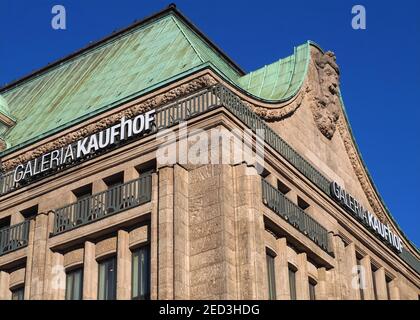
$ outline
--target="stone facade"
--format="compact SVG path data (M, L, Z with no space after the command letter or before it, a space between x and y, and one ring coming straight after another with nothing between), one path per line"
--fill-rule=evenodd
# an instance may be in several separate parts
M0 220L9 217L12 225L30 219L27 245L0 255L0 299L11 299L16 288L24 287L24 299L66 299L66 273L77 268L83 269L83 299L98 299L98 264L105 258L116 257L116 299L130 299L132 291L132 251L143 246L150 247L150 298L155 299L268 299L267 253L274 257L276 299L289 300L294 286L297 299L311 299L310 286L314 286L316 299L390 299L418 299L420 292L420 275L394 252L320 190L306 177L274 150L266 145L262 173L253 162L243 161L226 164L205 164L179 163L164 166L156 162L156 151L160 143L154 134L99 156L2 196L0 202ZM314 51L309 76L298 99L290 102L290 116L266 118L272 128L305 158L329 178L340 183L382 219L390 222L368 184L363 185L365 172L357 172L359 164L349 154L351 147L346 139L350 134L346 125L340 124L344 116L338 105L338 86L325 83L339 74L332 54L320 55ZM76 201L76 191L90 185L92 195L109 190L107 179L120 173L126 183L141 177L146 173L151 174L151 200L60 233L56 232L54 223L57 210ZM30 147L7 156L3 161L6 166L11 166L85 134L89 129L94 131L118 120L121 115L157 107L223 80L210 70L205 70L170 85L37 143ZM280 191L296 206L302 201L308 206L301 209L328 231L328 250L324 249L268 207L263 200L261 183L263 179ZM244 129L244 125L222 106L188 121L188 130L202 129L208 133L213 128ZM257 113L264 116L270 113L261 112L266 107L228 84L224 83ZM365 288L361 290L357 285L357 264L362 266ZM405 246L418 260L418 254L405 242ZM26 215L28 207L36 209L30 217ZM177 138L174 142L178 147L183 139ZM174 132L178 133L181 126L174 126ZM286 192L279 185L288 187Z

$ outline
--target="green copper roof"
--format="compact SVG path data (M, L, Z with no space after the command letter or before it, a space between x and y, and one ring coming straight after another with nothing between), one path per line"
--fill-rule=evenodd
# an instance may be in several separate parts
M309 43L307 43L294 49L294 54L255 71L249 73L238 79L238 84L244 89L253 95L263 99L276 101L289 99L295 95L300 88L304 79L309 61L310 49Z
M208 40L187 20L175 10L167 9L96 44L0 90L7 103L3 103L3 109L8 104L11 114L16 120L16 124L3 135L9 147L2 154L8 153L84 119L116 105L128 98L132 98L206 65L210 65L225 78L243 89L249 94L265 100L284 100L293 96L299 89L304 78L309 60L309 43L297 47L293 55L245 75L241 69Z
M0 113L8 117L10 117L10 111L8 105L8 104L5 98L3 98L0 94Z

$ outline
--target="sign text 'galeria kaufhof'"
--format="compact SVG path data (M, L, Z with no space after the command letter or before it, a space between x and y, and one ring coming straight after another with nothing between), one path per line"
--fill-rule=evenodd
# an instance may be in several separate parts
M28 179L36 178L60 167L82 159L114 145L118 143L136 136L140 136L147 132L151 129L155 119L156 110L152 110L131 119L122 118L120 122L97 133L91 135L59 149L54 150L24 164L20 164L15 168L13 178L15 183Z
M401 238L391 230L389 226L382 223L375 215L371 213L367 210L350 194L342 187L336 182L331 182L331 194L334 199L339 202L342 207L352 214L359 220L393 248L401 253L403 247Z

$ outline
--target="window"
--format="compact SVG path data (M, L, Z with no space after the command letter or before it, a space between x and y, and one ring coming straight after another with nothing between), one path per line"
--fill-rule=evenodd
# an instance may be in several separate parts
M150 299L150 251L149 246L144 246L132 252L132 299L139 300L146 300Z
M267 251L266 258L267 264L268 284L268 288L269 300L276 300L276 295L275 274L275 259L274 255L268 252Z
M0 219L0 230L6 228L10 227L11 220L11 216L8 216L2 219Z
M38 205L36 205L29 208L25 209L20 212L25 219L30 219L34 217L38 214Z
M386 276L386 283L387 295L387 299L390 300L391 300L391 283L392 279L390 277Z
M91 206L92 185L91 183L87 185L83 186L72 191L76 198L78 203L76 204L75 209L74 224L78 225L84 222L86 218L89 220L91 220L97 216L92 213Z
M21 286L16 288L10 291L12 291L12 300L24 300L24 286Z
M124 203L123 199L124 197L122 188L116 187L124 183L124 172L120 172L104 179L103 180L107 186L108 190L109 190L106 195L106 208L109 214L110 213L117 211L123 208L123 203Z
M305 209L309 208L310 205L300 197L298 195L297 199L297 203L299 207L303 210L307 210Z
M72 191L75 196L77 199L77 201L81 200L92 195L92 184L88 184L88 185L83 186L76 189Z
M296 300L296 271L297 271L293 266L289 265L288 271L289 279L290 298L292 300Z
M107 185L108 189L112 188L113 187L124 183L124 172L120 172L113 175L103 179L104 183Z
M99 263L99 269L98 290L98 300L116 300L116 259L117 258L114 257L104 260Z
M317 285L316 281L310 278L309 279L308 283L309 285L309 296L310 300L316 300L316 283Z
M356 255L356 259L358 268L359 284L359 286L360 300L364 300L364 277L361 261L362 258L361 257Z
M279 180L277 180L277 189L282 193L285 195L286 194L291 190L289 187Z
M77 269L73 270L66 273L66 300L82 300L83 284L83 271L82 267Z
M377 271L377 268L373 265L371 265L372 282L373 286L374 298L376 300L378 300L377 288L375 272Z

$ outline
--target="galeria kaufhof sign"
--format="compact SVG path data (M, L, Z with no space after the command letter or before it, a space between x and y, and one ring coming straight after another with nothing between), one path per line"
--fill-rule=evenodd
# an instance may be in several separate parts
M371 213L367 210L350 194L342 187L336 182L331 182L331 195L343 208L354 216L377 235L384 241L399 252L401 253L403 247L401 238L391 230L389 226L382 223L375 215Z
M53 173L54 172L66 168L116 147L132 139L139 138L150 132L156 121L156 110L152 110L131 119L122 118L120 122L99 132L83 138L62 148L46 153L39 157L24 164L20 164L14 169L13 176L13 183L16 185L24 185ZM363 207L358 201L336 182L331 182L331 197L338 202L343 208L354 216L383 240L399 252L402 252L402 241L399 236L392 232L389 226L382 223L378 218Z
M91 155L99 153L111 147L133 138L142 136L151 130L155 120L156 110L152 110L131 119L122 118L120 122L97 133L91 135L59 149L54 150L24 164L20 164L15 168L13 176L14 183L31 181L48 174L63 167L87 158Z

